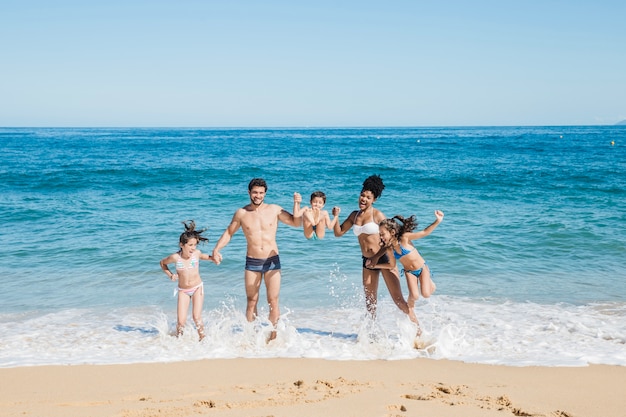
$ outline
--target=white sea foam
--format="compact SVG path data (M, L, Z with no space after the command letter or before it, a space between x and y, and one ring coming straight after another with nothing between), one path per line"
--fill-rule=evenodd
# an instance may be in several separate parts
M169 362L217 358L267 358L271 357L304 358L320 358L332 360L393 360L423 357L489 364L557 366L582 366L592 363L626 366L626 305L619 304L575 306L571 305L548 305L463 299L436 295L428 301L419 301L416 310L424 331L418 343L422 349L415 349L415 326L389 302L381 301L377 320L366 320L362 310L357 308L323 309L298 309L285 306L278 327L278 338L270 343L265 343L272 327L263 318L249 324L240 310L231 305L204 312L207 337L200 343L193 325L188 324L182 337L173 337L176 319L174 311L162 311L159 307L128 308L106 311L101 310L75 309L46 314L3 314L0 319L0 367L26 366L56 364L107 364L149 362ZM267 311L260 309L260 317L266 317Z

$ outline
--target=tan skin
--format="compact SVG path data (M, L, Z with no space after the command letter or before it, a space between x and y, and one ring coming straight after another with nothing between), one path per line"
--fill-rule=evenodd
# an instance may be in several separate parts
M382 273L384 281L393 300L400 310L407 314L414 323L418 324L416 316L403 297L397 268L374 270L362 268L362 276L367 310L373 318L376 314L378 285L380 274ZM376 199L371 191L363 190L359 197L359 210L351 212L345 221L340 224L338 220L334 226L334 236L340 237L350 230L354 224L360 226L372 221L378 223L385 218L384 214L372 206ZM373 234L369 235L362 233L358 237L362 255L369 258L377 254L380 248L380 234ZM332 213L338 219L341 209L334 206Z
M191 297L185 294L184 290L193 288L202 283L199 271L199 265L194 266L190 265L190 260L193 254L198 260L211 260L211 255L203 253L197 249L198 239L192 238L184 244L179 243L180 250L161 260L160 263L161 268L172 281L178 281L179 290L178 294L177 315L177 336L181 335L186 322L189 305L192 303L192 317L198 331L200 340L205 337L203 324L201 315L204 298L204 292L199 287ZM181 258L185 268L172 273L169 269L168 264L175 264Z
M216 244L213 250L213 259L216 264L221 263L222 257L220 250L228 244L237 230L241 228L247 241L247 256L259 259L266 259L279 254L276 239L276 234L279 221L294 227L300 226L301 218L296 218L280 206L273 204L266 204L264 200L266 193L265 187L255 186L249 191L250 203L236 211L231 222ZM269 307L269 321L275 326L280 316L279 301L281 270L272 270L264 273L260 272L245 270L244 274L245 288L247 300L246 319L252 322L257 316L257 308L261 281L265 281L267 300ZM294 197L294 207L300 204L301 196L295 192ZM270 336L270 341L277 336L274 330Z
M331 221L328 211L324 210L325 202L322 197L313 197L310 202L311 207L304 207L298 212L294 210L294 216L298 217L302 216L303 220L303 231L306 238L311 239L315 233L318 239L323 239L325 236L326 228L332 231L337 220L335 215ZM315 230L312 228L316 226Z
M409 294L407 301L410 308L413 309L416 301L419 299L420 292L425 299L429 297L436 291L436 286L432 280L430 269L421 255L411 241L419 239L427 236L434 231L444 218L444 213L438 210L435 213L436 220L422 231L405 233L401 236L400 241L393 236L387 228L381 225L379 229L380 238L383 248L379 253L367 261L367 265L374 265L378 268L384 269L391 268L396 268L396 261L393 251L397 253L401 253L401 248L410 249L410 252L399 259L405 271L416 271L423 267L422 272L418 278L413 274L405 272ZM385 251L390 262L382 264L376 262Z

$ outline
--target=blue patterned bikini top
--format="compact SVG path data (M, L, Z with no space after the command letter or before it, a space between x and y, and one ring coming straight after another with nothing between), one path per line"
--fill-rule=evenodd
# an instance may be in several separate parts
M393 251L395 259L399 259L404 256L412 252L413 248L408 248L410 249L405 248L400 245L400 248L401 252L399 253L396 252L394 248Z

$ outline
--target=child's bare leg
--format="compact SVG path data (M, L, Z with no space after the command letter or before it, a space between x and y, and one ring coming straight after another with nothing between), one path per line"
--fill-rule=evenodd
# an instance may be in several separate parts
M421 290L421 293L424 298L429 298L436 290L436 286L431 277L431 273L429 267L425 264L419 278Z
M317 224L316 231L317 232L315 232L318 238L319 239L323 239L325 236L326 229L325 228L326 226L324 222L322 221L321 221Z
M180 290L178 293L177 316L177 321L176 336L179 337L183 335L183 331L186 324L187 314L190 302L190 297Z
M421 332L419 329L419 322L416 316L413 308L414 302L413 305L404 300L400 284L398 273L396 269L390 270L381 270L387 287L390 294L395 303L400 310L407 314L410 320L418 326L418 336Z
M310 208L303 213L303 230L304 234L307 239L310 239L313 235L315 233L313 229L313 225L314 220L311 213Z
M422 332L417 318L414 313L415 302L419 299L419 290L418 279L412 274L405 271L405 275L407 282L407 287L409 291L409 294L407 298L407 304L411 312L415 317L414 321L417 325L417 331L416 336L420 336Z
M199 340L202 341L205 336L204 327L201 314L202 312L204 296L203 289L202 287L197 289L192 298L193 305L192 310L192 316L199 336Z
M409 291L409 294L407 298L407 302L410 308L413 309L415 305L415 303L419 298L419 293L420 293L419 289L418 278L413 274L405 271L405 275L407 283L407 287Z
M197 332L198 330L199 340L200 341L201 341L206 337L204 327L202 320L198 320L200 321L195 321Z
M314 219L312 211L312 209L308 208L304 211L303 215L303 219L309 223L311 226L314 222Z
M315 232L311 224L307 222L303 222L303 231L305 238L309 239L313 236Z

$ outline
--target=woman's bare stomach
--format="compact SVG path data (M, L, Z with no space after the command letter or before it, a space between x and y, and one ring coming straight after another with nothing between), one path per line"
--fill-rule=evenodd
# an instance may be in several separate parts
M360 243L362 255L368 258L372 257L378 253L381 247L378 241L373 242L371 241L364 241Z

